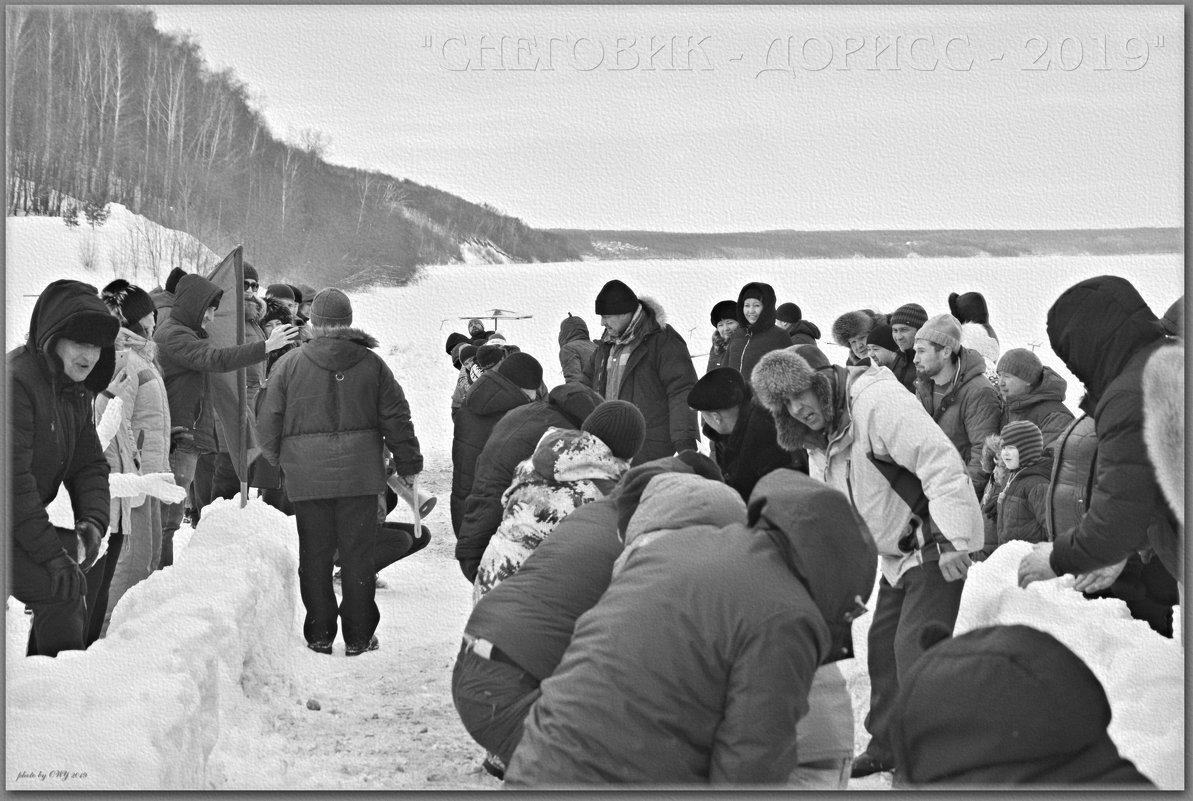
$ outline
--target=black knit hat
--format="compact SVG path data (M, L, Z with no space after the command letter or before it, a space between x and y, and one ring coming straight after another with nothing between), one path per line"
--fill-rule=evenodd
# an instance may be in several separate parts
M101 293L101 298L111 311L119 317L124 327L142 336L147 335L139 323L146 315L153 314L156 322L156 307L148 293L124 279L116 279L105 286Z
M350 300L344 292L335 287L329 287L319 291L314 297L310 311L309 320L311 325L317 327L343 327L352 325L353 312Z
M984 325L989 323L989 313L986 301L983 295L978 292L969 292L960 294L953 292L948 297L948 305L953 316L963 324L967 322L979 323Z
M186 272L180 267L175 267L170 272L164 284L164 288L166 292L173 293L175 290L178 282Z
M711 322L714 328L723 320L731 320L736 321L736 302L733 300L722 300L714 305L710 315Z
M243 268L243 279L248 280L259 281L259 276L257 271L249 262L243 262L242 266Z
M794 324L799 323L802 319L802 312L799 306L793 303L783 303L777 307L775 314L776 320L790 324Z
M638 309L639 301L634 292L625 284L615 279L606 283L597 295L595 303L595 314L600 315L614 315L632 313Z
M1028 420L1018 420L1006 424L1003 428L1000 435L1003 447L1015 447L1019 454L1020 467L1029 466L1041 458L1043 451L1043 441L1041 431L1035 424Z
M531 355L521 352L517 352L504 359L498 368L498 373L509 379L520 388L530 390L538 389L542 381L543 370L539 362ZM498 346L482 346L482 352L487 348Z
M476 351L474 358L475 364L482 369L486 370L491 369L499 364L505 357L505 351L500 345L481 345Z
M470 338L464 334L458 332L454 332L449 335L446 344L446 351L448 354L452 354L455 348L461 343L465 343L470 342Z
M453 352L456 357L459 361L461 366L470 359L475 359L479 349L474 345L470 343L464 343L459 348L459 353Z
M899 307L890 316L889 323L892 327L896 325L905 325L917 330L924 325L928 318L927 314L923 307L915 303L909 303Z
M601 402L584 421L581 430L591 434L604 442L616 457L631 461L641 448L645 439L645 420L640 410L630 402L619 400Z
M97 312L83 311L74 314L66 320L57 335L59 339L65 338L81 344L94 345L103 348L111 348L121 324L114 315Z
M895 353L899 353L900 349L894 341L892 334L892 330L890 325L880 325L874 327L867 337L867 345L873 344L884 348Z
M710 371L696 382L688 394L688 406L697 411L718 411L734 408L749 400L752 393L745 379L735 368L721 367Z
M266 290L266 296L278 299L291 300L296 300L292 288L287 284L270 284Z

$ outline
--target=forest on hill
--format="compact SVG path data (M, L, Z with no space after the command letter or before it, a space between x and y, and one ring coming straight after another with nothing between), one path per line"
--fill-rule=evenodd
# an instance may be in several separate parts
M130 7L6 6L6 143L8 160L6 214L61 215L64 205L120 203L161 225L186 232L222 255L238 243L263 274L295 281L337 282L365 270L390 274L395 284L422 264L462 261L461 242L483 242L513 261L566 261L579 257L561 236L533 229L485 204L473 203L434 188L380 173L332 165L325 160L326 137L306 128L291 142L279 140L250 101L248 89L231 71L212 72L195 41L158 32L152 11Z

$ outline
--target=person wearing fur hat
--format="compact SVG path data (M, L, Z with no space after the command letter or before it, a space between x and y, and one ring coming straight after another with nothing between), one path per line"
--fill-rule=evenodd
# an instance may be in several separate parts
M877 545L881 573L877 603L868 638L868 666L871 683L871 702L865 725L872 736L866 751L854 759L852 777L859 777L894 767L889 737L894 697L902 674L920 657L919 632L934 621L951 628L955 621L970 560L968 554L983 548L984 536L980 509L960 456L944 432L889 371L840 367L787 350L767 354L754 369L753 386L758 401L774 416L779 444L789 450L808 448L810 473L849 496Z
M560 347L559 358L565 383L583 383L589 379L584 369L591 360L596 350L596 342L591 339L587 325L583 318L569 314L567 318L561 321L558 342Z
M355 656L378 648L374 549L379 501L387 486L383 448L391 452L396 473L413 486L424 464L405 394L384 360L374 352L378 341L353 325L351 300L337 288L325 288L315 295L311 309L312 341L281 358L274 367L257 423L261 450L267 461L285 472L287 493L294 507L299 540L299 590L306 611L303 633L310 650L331 655L339 618L347 656ZM343 601L337 606L332 583L333 561L337 549L341 566Z
M960 294L953 292L948 295L948 304L950 312L961 324L972 323L981 325L987 334L997 342L998 337L989 321L989 312L986 300L981 293L976 291Z
M719 470L708 458L690 450L679 455L655 460L627 470L609 494L568 513L515 573L479 598L468 620L452 679L452 697L463 724L473 738L490 752L484 768L500 779L521 737L524 718L539 694L539 685L555 671L568 645L577 619L594 606L609 584L613 565L623 548L617 529L619 500L629 485L635 488L631 503L636 506L645 478L667 473L698 475L719 482Z
M108 530L110 518L109 466L95 429L92 405L95 394L105 390L113 377L115 365L115 338L120 325L91 285L66 279L52 282L38 295L25 344L8 352L10 485L9 556L10 593L33 612L27 654L53 656L64 650L83 650L88 616L85 598L87 579L84 571L97 560L102 534ZM51 524L46 507L63 487L70 494L75 522L74 529L60 529Z
M899 355L891 369L899 381L911 392L916 392L916 368L914 362L914 340L919 329L927 320L928 316L923 307L915 303L907 303L898 308L889 316L892 338L898 347Z
M210 280L194 274L186 274L179 280L172 314L166 322L158 326L153 335L169 401L172 436L170 461L178 486L191 488L199 455L216 450L215 421L208 382L208 373L227 372L265 361L268 353L286 346L298 333L291 327L278 327L263 341L248 342L242 345L217 348L210 344L205 328L213 319L223 292ZM184 503L163 506L162 552L159 567L173 565L173 535L182 521Z
M702 420L704 433L713 444L713 456L726 482L742 496L743 500L748 499L756 483L763 475L780 468L796 469L807 474L806 452L794 454L780 447L776 440L773 418L753 401L753 393L744 377L731 367L722 367L709 372L696 383L688 397L688 405L698 412Z
M1074 587L1089 594L1112 587L1119 597L1133 595L1147 604L1128 605L1134 616L1146 619L1154 630L1171 635L1172 604L1177 601L1177 581L1183 580L1179 527L1161 492L1144 443L1143 371L1151 356L1169 343L1162 325L1130 281L1116 276L1102 276L1081 281L1061 294L1048 313L1047 328L1052 348L1087 390L1080 408L1094 417L1097 440L1097 459L1087 511L1074 528L1056 532L1054 542L1037 544L1019 565L1020 586L1070 573L1078 575ZM1123 574L1130 557L1138 551L1151 551L1157 557L1142 565L1152 576ZM1157 560L1164 570L1155 575Z
M869 367L870 363L866 341L869 333L875 326L884 323L886 317L868 309L845 312L835 320L832 329L833 340L836 344L849 350L846 361L846 366L854 366Z
M114 471L147 474L170 473L169 455L171 432L168 400L164 380L156 363L156 345L152 340L156 318L153 302L144 290L120 278L104 287L100 297L122 324L115 339L118 363L129 380L111 384L108 390L121 399L124 418L136 455L136 468ZM120 512L128 512L121 528L125 541L115 563L104 614L106 621L126 591L149 576L160 561L162 529L162 508L159 499L147 495L141 503L128 502L113 515L111 521L121 520Z
M928 320L916 333L914 362L917 369L917 395L923 406L954 444L963 461L977 496L981 497L990 476L982 464L983 447L988 436L998 431L1001 414L1001 405L998 393L985 375L985 361L978 352L962 347L961 326L951 315L939 315Z
M898 699L900 711L893 738L900 766L896 776L899 789L931 788L1004 789L1011 787L1154 790L1154 784L1120 753L1108 732L1113 713L1101 683L1081 658L1049 633L1025 625L998 625L975 629L951 638L945 630L928 635L938 638L908 673Z
M474 603L505 579L517 572L530 554L547 538L562 519L573 510L608 494L641 446L645 432L645 423L640 411L627 401L605 401L587 417L580 430L550 429L543 435L532 456L517 467L511 485L502 496L505 510L503 519L491 538L480 561L474 587Z
M739 335L740 325L737 319L737 303L730 299L720 301L711 309L710 318L714 331L712 335L709 356L705 373L727 365L727 358L729 342L732 337Z
M885 367L891 370L900 354L898 346L895 342L891 333L891 326L884 324L873 327L866 338L866 345L871 365L877 367Z
M594 390L579 383L565 383L552 389L547 397L512 409L496 423L477 459L473 484L465 503L464 513L454 552L465 578L471 583L475 582L480 561L503 516L503 495L514 479L515 471L519 464L532 456L539 441L549 428L579 429L589 415L603 400Z
M803 319L800 307L793 303L788 302L777 306L775 314L775 322L776 326L786 331L790 337L792 345L814 345L821 335L819 328L813 323Z
M1015 348L1004 353L997 363L998 389L1003 401L1002 426L1017 420L1028 420L1037 426L1042 433L1045 449L1049 448L1056 439L1074 420L1074 415L1064 403L1067 392L1067 382L1051 368L1044 365L1032 350Z
M761 356L770 351L788 347L792 344L790 336L775 324L776 295L771 285L759 282L750 282L740 290L736 306L737 318L743 334L730 340L725 365L737 369L748 382L753 367Z
M495 370L487 368L466 392L454 419L452 450L453 476L449 507L453 532L458 539L463 519L465 504L474 484L476 462L496 424L511 410L531 402L546 394L542 386L542 367L535 358L525 353L516 353L501 361ZM478 360L485 356L487 349L500 354L500 346L486 345L478 350Z
M585 785L782 785L800 762L796 724L809 712L808 696L819 665L849 657L850 624L872 592L875 550L842 493L792 470L768 473L756 486L747 511L739 496L727 487L693 476L665 474L649 478L635 507L619 508L619 526L629 554L594 607L577 620L570 645L526 717L523 733L505 776L507 786L541 788Z
M605 328L591 363L591 387L607 400L626 400L637 406L646 420L646 442L632 463L638 464L685 450L696 450L698 435L696 415L686 404L687 395L697 378L685 339L668 324L663 308L654 299L638 297L625 283L615 279L605 283L595 299L595 310Z

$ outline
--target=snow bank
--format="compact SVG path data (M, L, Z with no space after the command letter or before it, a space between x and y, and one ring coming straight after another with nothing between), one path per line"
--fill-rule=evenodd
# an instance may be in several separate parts
M1033 584L1023 590L1016 585L1019 561L1033 548L1028 542L1012 542L999 547L987 561L975 565L969 573L955 629L957 635L978 627L999 624L1024 624L1053 635L1083 659L1102 684L1110 701L1113 715L1109 733L1123 755L1129 759L1162 790L1184 790L1184 650L1182 631L1172 641L1154 633L1146 623L1132 619L1124 602L1110 599L1089 600L1073 589L1072 575ZM1181 608L1173 612L1179 630Z
M255 499L242 510L237 502L218 501L204 511L203 519L174 565L130 589L114 612L108 636L83 652L64 652L56 658L24 657L24 615L19 603L8 615L7 710L7 739L6 777L8 789L133 790L207 788L223 781L212 753L230 746L249 748L261 716L252 703L289 692L293 658L303 650L295 621L297 601L297 541L292 520ZM76 774L61 782L39 776L55 770Z

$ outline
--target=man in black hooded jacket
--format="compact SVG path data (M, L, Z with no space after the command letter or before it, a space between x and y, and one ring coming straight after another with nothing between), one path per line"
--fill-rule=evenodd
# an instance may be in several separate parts
M1175 580L1182 579L1179 530L1158 486L1144 442L1142 372L1151 355L1167 343L1164 328L1135 288L1122 277L1102 276L1080 282L1062 294L1048 311L1047 328L1052 348L1087 389L1079 408L1093 415L1098 442L1092 491L1087 512L1073 529L1056 532L1055 542L1038 544L1019 564L1020 586L1070 573L1078 575L1076 588L1088 593L1104 590L1117 580L1133 554L1158 557L1169 576L1155 575L1155 564L1132 580L1133 587L1116 587L1116 597L1145 597L1153 608L1145 617L1154 628L1171 636L1171 608L1177 599Z
M120 324L100 299L96 288L76 280L57 280L45 288L35 304L26 343L7 354L12 415L9 431L11 452L10 538L11 594L32 609L33 617L27 655L56 656L61 650L83 650L87 620L85 567L93 561L109 522L109 467L95 429L92 401L111 381L115 363L114 340ZM62 487L69 493L76 522L75 530L57 529L50 523L46 508Z

